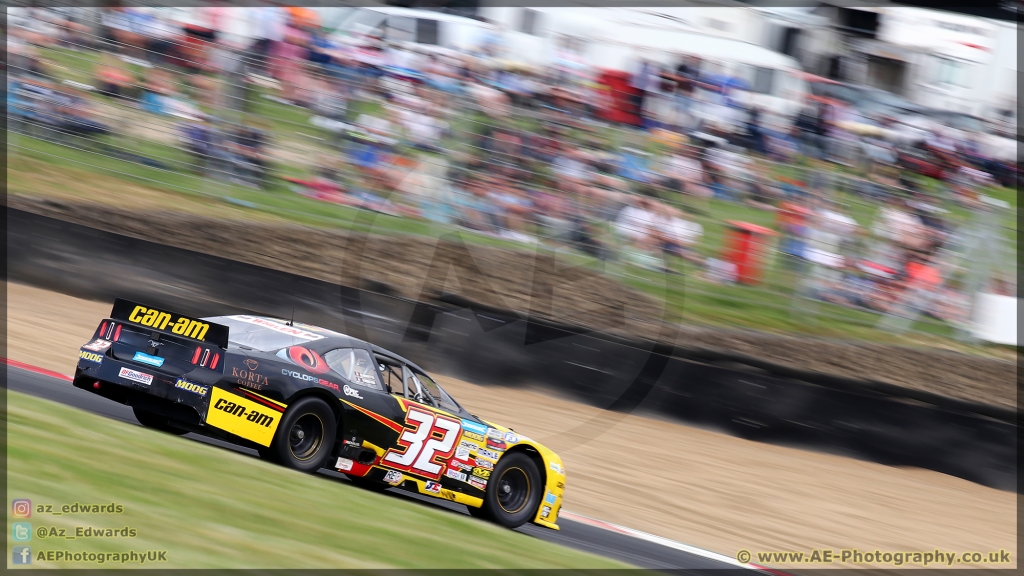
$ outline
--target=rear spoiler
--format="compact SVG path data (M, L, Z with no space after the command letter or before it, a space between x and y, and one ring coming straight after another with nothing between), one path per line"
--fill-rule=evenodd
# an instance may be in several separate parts
M145 327L149 329L187 338L226 349L228 344L229 328L226 326L188 317L180 314L147 306L123 299L116 298L109 318Z

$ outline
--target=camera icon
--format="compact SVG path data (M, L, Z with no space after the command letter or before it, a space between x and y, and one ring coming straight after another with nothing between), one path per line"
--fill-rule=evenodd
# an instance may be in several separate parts
M18 518L27 518L31 517L32 508L31 501L27 499L16 499L12 501L12 516Z

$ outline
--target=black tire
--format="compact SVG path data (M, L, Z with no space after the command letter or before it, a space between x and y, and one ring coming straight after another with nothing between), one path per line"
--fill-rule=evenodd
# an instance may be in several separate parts
M540 473L532 459L523 453L516 452L503 456L494 467L487 485L482 511L489 520L508 528L516 528L531 520L535 515L544 490Z
M136 418L141 425L145 427L176 435L184 435L188 433L187 431L174 427L170 422L168 418L157 414L133 407L133 411Z
M324 401L313 397L308 397L300 400L288 408L268 450L260 450L261 457L269 456L269 460L303 472L312 473L320 469L335 444L337 423L333 412Z

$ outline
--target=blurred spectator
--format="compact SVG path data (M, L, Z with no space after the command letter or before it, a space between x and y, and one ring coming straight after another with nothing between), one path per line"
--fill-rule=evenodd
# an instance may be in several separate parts
M696 250L695 245L703 234L703 227L698 223L685 219L685 214L682 210L661 202L659 213L655 214L655 227L662 251L666 254L675 256L699 265L703 265L704 260Z
M658 248L656 239L652 234L657 224L657 217L654 210L654 202L649 198L644 196L636 195L630 197L628 204L619 214L615 222L617 234L635 248L649 253Z
M251 17L252 33L255 38L250 48L253 65L259 70L267 73L268 61L277 51L275 44L284 39L289 16L284 8L276 6L267 6L257 10L250 10Z
M121 62L112 53L104 53L100 58L96 66L96 75L98 82L98 88L101 94L117 98L131 98L135 92L134 77L128 73L126 65Z
M681 145L664 160L664 173L667 187L681 196L674 201L681 201L683 196L688 196L697 201L701 210L706 212L708 199L712 196L712 192L708 185L707 176L703 166L697 157L696 148L690 145Z

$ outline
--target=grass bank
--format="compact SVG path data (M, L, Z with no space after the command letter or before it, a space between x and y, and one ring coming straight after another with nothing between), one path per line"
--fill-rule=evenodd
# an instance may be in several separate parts
M134 538L86 539L39 538L34 532L30 542L12 542L10 519L7 538L11 545L31 545L34 556L41 550L94 552L167 551L167 562L153 567L176 568L623 568L616 562L549 543L445 510L363 490L322 476L304 475L234 452L148 430L19 393L8 392L7 431L8 499L28 498L34 506L84 503L122 505L123 514L53 515L32 511L31 528L52 527L71 535L78 526L111 529L132 528L138 533ZM99 565L48 563L32 559L35 567L95 567Z

